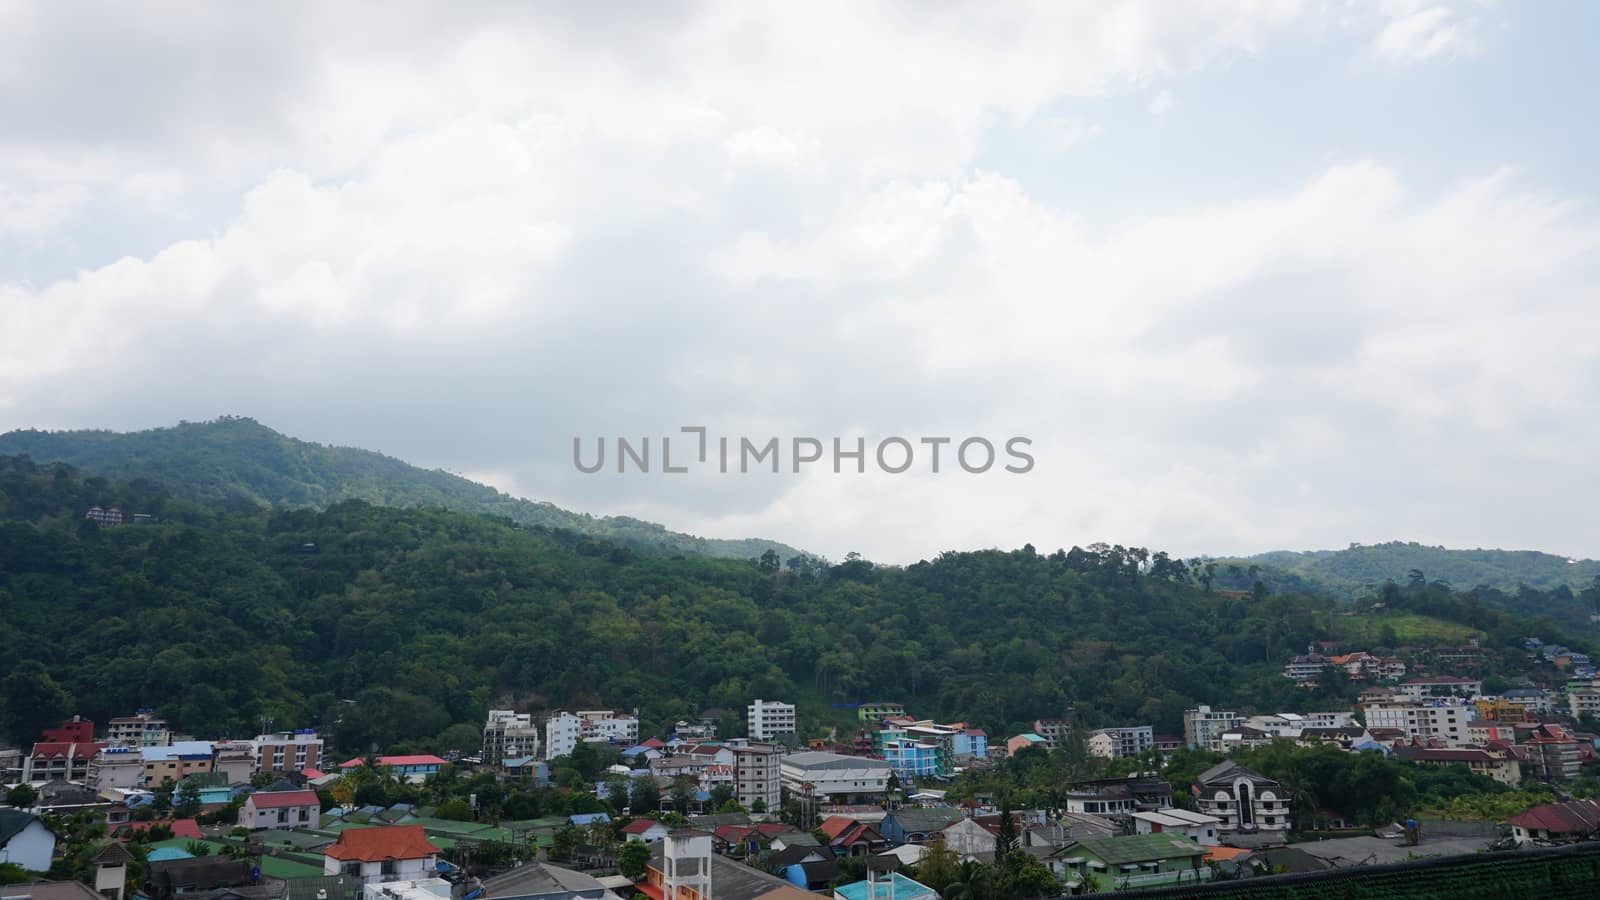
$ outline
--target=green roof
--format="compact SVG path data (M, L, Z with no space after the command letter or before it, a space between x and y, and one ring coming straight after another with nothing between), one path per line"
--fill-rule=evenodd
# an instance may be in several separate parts
M1149 834L1080 839L1055 854L1060 857L1070 857L1078 855L1091 856L1109 865L1121 865L1167 859L1203 856L1207 851L1191 838L1171 834Z

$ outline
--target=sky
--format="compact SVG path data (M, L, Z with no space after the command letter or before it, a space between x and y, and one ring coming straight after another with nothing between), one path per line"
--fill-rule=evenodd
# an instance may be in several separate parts
M825 555L904 564L948 550L1113 542L1190 555L1326 548L1395 539L1597 556L1600 407L1600 76L1591 60L1600 4L1461 0L928 3L65 3L0 0L0 428L134 430L242 414L303 440L369 448L579 511L630 515L709 537L767 537ZM780 441L780 470L718 471L717 438ZM652 441L651 471L615 471L617 438ZM968 437L992 442L997 464L969 473L950 457ZM707 428L710 461L664 473L660 441L670 436L675 467L694 454L694 426ZM795 437L821 441L823 461L792 467ZM589 463L601 437L612 454L594 475L574 465L575 439ZM1033 465L1010 473L1004 443L1019 436ZM827 450L866 445L865 473ZM952 438L936 474L922 438Z

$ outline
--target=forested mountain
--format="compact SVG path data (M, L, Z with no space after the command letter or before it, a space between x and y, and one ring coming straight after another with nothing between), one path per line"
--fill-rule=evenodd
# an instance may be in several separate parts
M1219 560L1219 583L1233 586L1252 576L1248 568L1255 565L1259 577L1278 590L1304 590L1346 599L1379 591L1387 581L1406 586L1418 581L1450 586L1458 591L1484 587L1498 606L1521 615L1547 616L1567 628L1586 631L1592 627L1588 617L1599 610L1592 595L1583 594L1600 583L1600 560L1574 560L1544 552L1483 549L1453 549L1400 542L1367 545L1355 544L1344 550L1299 552L1275 551L1243 559Z
M1042 554L1032 549L950 553L900 569L853 559L829 568L786 570L773 554L758 562L644 554L590 537L494 517L343 501L323 509L211 504L175 497L148 483L83 479L68 466L0 456L0 696L8 697L0 730L27 740L39 724L74 711L97 719L152 705L197 735L244 734L269 715L279 727L320 726L345 750L471 747L487 705L639 708L648 731L711 706L737 710L754 697L793 698L811 725L854 716L831 705L883 698L904 701L917 715L973 721L1002 734L1075 707L1086 724L1145 722L1176 732L1184 708L1200 703L1267 709L1349 704L1352 686L1330 684L1321 695L1294 686L1280 675L1285 658L1314 640L1372 631L1377 625L1326 597L1212 592L1166 554L1100 545ZM1525 634L1562 639L1548 623L1520 620L1488 608L1475 597L1426 588L1404 597L1406 637L1433 626L1477 633L1512 657ZM156 516L159 523L101 528L83 519L85 508L111 504Z
M25 455L39 462L63 461L88 474L125 480L146 479L191 499L287 507L324 508L351 498L394 508L420 506L505 516L519 523L571 530L647 552L683 553L749 560L771 549L787 560L800 552L780 543L757 539L710 539L673 532L659 525L626 517L596 517L506 495L492 488L443 471L423 469L373 451L316 444L285 436L249 418L225 417L212 421L127 433L98 430L52 432L21 430L0 435L0 454Z

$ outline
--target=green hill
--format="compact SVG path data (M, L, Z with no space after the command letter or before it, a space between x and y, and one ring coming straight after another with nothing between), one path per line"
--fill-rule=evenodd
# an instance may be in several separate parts
M1600 574L1600 560L1578 560L1536 551L1515 551L1492 549L1450 549L1413 543L1393 542L1369 545L1353 545L1346 550L1301 552L1277 551L1252 556L1247 561L1277 568L1329 589L1348 594L1381 585L1387 579L1405 585L1416 570L1430 582L1442 581L1462 590L1483 586L1511 592L1524 585L1543 591L1564 585L1576 591L1591 585Z
M1313 641L1340 636L1351 628L1348 608L1327 597L1209 592L1178 561L1137 548L952 552L906 567L880 567L859 559L803 573L753 561L646 554L571 532L434 508L391 508L351 500L316 509L196 501L171 495L150 483L83 478L68 466L0 456L0 734L30 740L40 724L74 712L97 719L155 706L186 733L238 735L271 716L279 727L322 727L342 749L436 750L473 744L488 706L638 708L649 732L710 707L739 710L755 696L799 702L808 738L854 713L833 705L897 699L921 716L978 723L998 735L1025 730L1033 719L1076 709L1086 724L1150 723L1160 731L1179 731L1182 711L1199 703L1264 710L1349 705L1355 688L1333 684L1312 693L1281 677L1283 661ZM1394 599L1393 608L1466 626L1514 659L1527 634L1562 640L1556 629L1430 589ZM84 510L110 504L155 516L155 523L102 528L84 519Z
M351 499L392 507L438 507L461 512L500 515L520 523L566 529L644 551L749 559L773 549L784 561L803 554L781 543L759 539L721 540L676 533L656 524L625 517L598 517L567 511L551 504L520 499L444 471L423 469L373 451L311 443L285 436L249 418L227 417L218 420L136 432L19 430L0 435L0 454L28 456L39 462L63 461L86 473L127 481L146 479L181 496L205 502L242 503L261 506L323 508Z

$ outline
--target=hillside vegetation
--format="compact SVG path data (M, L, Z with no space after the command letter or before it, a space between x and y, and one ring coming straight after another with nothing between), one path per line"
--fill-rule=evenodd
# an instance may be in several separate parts
M520 499L444 471L423 469L373 451L312 443L285 436L249 418L227 417L218 420L129 433L106 431L15 431L0 435L0 454L25 455L39 462L63 461L86 473L123 480L146 479L184 497L202 501L281 507L325 508L350 499L397 507L430 507L503 516L524 524L566 529L647 552L681 553L750 560L771 549L786 561L801 552L783 544L759 539L721 540L676 533L656 524L625 517L598 517L567 511L551 504Z
M83 478L68 466L0 456L0 694L8 698L0 730L27 740L40 725L71 711L98 718L152 705L197 735L245 734L270 715L278 727L321 726L343 750L471 747L487 705L638 708L649 731L709 707L740 709L753 697L793 698L813 734L842 713L831 704L895 698L922 716L973 721L997 733L1015 733L1036 717L1078 712L1085 724L1146 723L1178 732L1183 709L1201 703L1261 709L1349 706L1355 687L1331 684L1321 695L1294 686L1279 674L1287 656L1348 628L1348 609L1330 599L1301 595L1224 595L1198 585L1184 563L1140 549L1096 545L1041 555L1033 549L946 554L905 568L877 567L861 559L803 573L782 568L774 554L759 562L645 554L579 534L438 509L396 509L347 500L322 509L206 504L170 495L154 485ZM1474 597L1429 588L1392 599L1395 610L1460 623L1515 657L1523 635L1562 638L1553 626L1497 613ZM100 528L82 519L86 507L110 504L156 515L160 524Z

